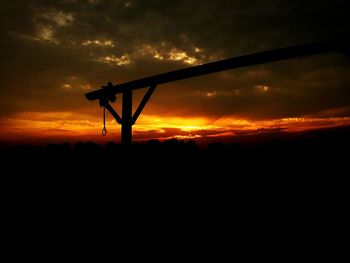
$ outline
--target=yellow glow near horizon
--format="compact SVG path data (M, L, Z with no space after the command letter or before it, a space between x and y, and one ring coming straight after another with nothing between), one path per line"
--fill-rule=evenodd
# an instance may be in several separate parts
M160 138L167 139L171 138L184 139L194 139L206 137L210 138L239 135L241 131L267 131L277 129L282 129L290 132L308 130L317 128L350 125L350 117L316 118L286 118L270 120L262 120L258 121L228 117L213 119L205 117L166 117L155 115L142 115L137 123L133 128L135 139L144 140L156 138ZM16 115L12 118L0 120L0 137L3 141L10 137L15 139L23 137L48 138L75 138L77 141L81 138L95 140L101 140L102 121L96 118L92 120L90 115L86 114L77 114L70 112L25 112ZM116 124L114 120L109 118L107 125L108 133L104 140L113 140L120 135L120 126Z

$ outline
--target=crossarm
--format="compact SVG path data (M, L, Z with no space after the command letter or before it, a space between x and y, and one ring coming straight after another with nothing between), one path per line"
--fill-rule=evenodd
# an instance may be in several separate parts
M271 62L313 55L324 53L349 50L350 44L350 38L345 38L343 39L331 40L320 42L306 44L290 47L283 48L237 57L227 59L218 61L196 66L178 70L145 78L140 79L112 86L107 89L101 89L84 94L88 100L94 100L111 95L121 93L125 91L139 89L158 84L156 85L170 82L199 76L218 72L226 70L261 64Z

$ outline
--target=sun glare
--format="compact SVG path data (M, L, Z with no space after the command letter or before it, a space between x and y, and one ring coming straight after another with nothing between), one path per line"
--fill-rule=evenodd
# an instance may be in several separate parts
M134 127L133 130L135 141L139 140L160 139L168 139L172 138L181 139L215 138L239 135L244 134L254 134L258 132L267 132L277 130L282 130L288 132L293 132L326 127L333 127L337 126L350 125L350 117L322 118L285 118L270 120L255 120L241 119L233 117L226 117L213 119L204 117L167 117L155 115L142 115ZM107 121L107 136L101 136L102 122L99 118L91 119L91 115L77 114L70 112L23 112L0 122L0 132L1 138L15 140L20 137L32 140L39 138L49 140L53 138L59 138L65 141L78 141L83 139L97 141L118 141L120 134L120 127L110 116Z

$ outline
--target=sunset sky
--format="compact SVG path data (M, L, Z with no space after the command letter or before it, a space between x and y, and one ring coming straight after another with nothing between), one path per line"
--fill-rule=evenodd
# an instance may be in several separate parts
M83 94L99 88L110 81L117 84L169 71L223 59L277 48L346 36L350 36L348 1L333 0L329 1L317 0L299 1L277 0L267 1L217 0L213 1L187 0L83 0L39 1L0 0L0 141L41 143L88 140L97 142L120 141L120 127L108 113L107 118L107 136L102 137L102 110L96 101L88 101ZM350 55L338 53L315 56L266 64L228 71L159 86L133 128L135 140L179 138L184 139L218 139L229 136L275 131L296 131L335 126L350 125ZM134 109L146 90L142 89L135 92ZM121 96L113 106L121 113L120 108Z

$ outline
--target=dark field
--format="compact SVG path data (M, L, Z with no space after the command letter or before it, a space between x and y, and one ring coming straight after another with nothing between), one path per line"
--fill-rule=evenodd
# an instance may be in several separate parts
M243 142L231 144L212 144L205 148L198 147L195 143L172 140L164 142L153 141L143 144L135 144L129 152L122 151L119 145L112 143L102 146L91 143L80 143L73 145L48 145L44 147L26 146L1 147L2 161L2 189L4 204L10 208L11 213L22 214L14 220L28 217L36 206L35 214L44 213L50 210L53 217L59 217L61 212L69 219L71 215L83 214L88 218L112 218L116 221L115 215L123 217L138 214L133 222L150 214L164 216L181 221L178 212L183 216L200 214L204 218L218 218L225 221L226 226L237 220L250 229L264 229L264 225L275 228L282 227L292 232L301 227L312 230L313 235L324 235L319 230L328 219L335 223L345 219L348 195L350 127L344 127L291 134L279 133L255 142Z
M170 140L163 142L153 140L140 144L134 144L129 151L122 150L120 145L112 142L102 146L90 142L73 144L50 144L46 146L33 146L27 145L5 146L1 147L3 173L1 177L14 178L53 178L57 180L82 180L86 179L101 180L114 180L153 179L169 181L174 180L202 180L210 178L217 182L221 180L243 180L269 178L273 176L274 180L299 179L335 177L347 176L349 163L350 127L342 127L295 133L289 133L279 132L247 140L243 137L238 137L236 143L227 144L213 143L204 148L199 147L194 141L186 141Z

